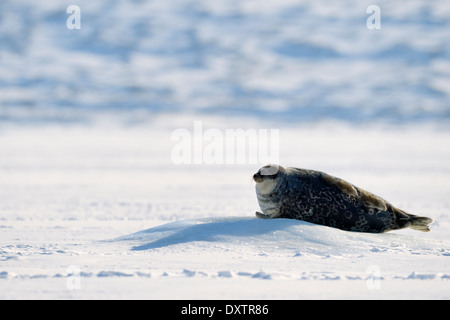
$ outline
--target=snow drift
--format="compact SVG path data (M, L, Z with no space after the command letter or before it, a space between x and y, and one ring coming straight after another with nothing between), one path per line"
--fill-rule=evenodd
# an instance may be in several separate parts
M134 244L131 250L169 249L173 246L182 246L189 243L200 242L212 242L226 247L239 245L268 250L292 250L302 253L312 254L325 256L329 255L360 254L366 252L379 252L450 255L450 246L444 242L436 240L429 240L418 237L392 233L382 234L371 234L355 232L350 232L297 220L285 219L262 220L254 218L232 217L213 217L209 218L180 220L117 238L115 241L129 241Z

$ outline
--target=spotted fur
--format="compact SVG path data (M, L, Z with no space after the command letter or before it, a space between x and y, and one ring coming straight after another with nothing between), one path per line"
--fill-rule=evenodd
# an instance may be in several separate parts
M256 182L256 191L259 204L263 213L257 212L257 217L265 219L282 218L296 219L349 231L380 233L409 227L421 231L430 231L428 225L434 221L430 218L415 216L395 207L385 200L373 194L355 186L341 179L319 171L294 168L285 168L278 166L274 174L264 175L264 169L274 165L269 165L260 169L253 177Z

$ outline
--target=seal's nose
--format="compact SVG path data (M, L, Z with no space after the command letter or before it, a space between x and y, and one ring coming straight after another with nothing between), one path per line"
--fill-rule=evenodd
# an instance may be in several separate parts
M253 180L256 182L261 182L263 180L261 175L259 173L255 173L253 176Z

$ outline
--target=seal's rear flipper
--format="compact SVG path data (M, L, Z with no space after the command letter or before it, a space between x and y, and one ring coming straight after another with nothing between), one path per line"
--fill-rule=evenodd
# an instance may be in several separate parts
M257 218L262 219L270 219L271 217L272 216L268 215L258 212L256 212L256 214Z
M430 231L429 226L433 221L433 219L426 217L415 216L411 216L408 227L412 228L412 229L425 232L429 232Z

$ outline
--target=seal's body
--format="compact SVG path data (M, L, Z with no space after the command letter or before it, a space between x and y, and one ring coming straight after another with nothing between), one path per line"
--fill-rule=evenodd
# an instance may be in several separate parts
M263 213L256 212L257 217L265 219L282 218L296 219L349 231L380 233L398 229L409 228L421 231L430 231L428 224L433 223L432 219L409 214L395 207L383 199L343 180L318 171L294 168L285 168L275 165L269 165L261 168L253 177L256 183L256 191L259 204Z

